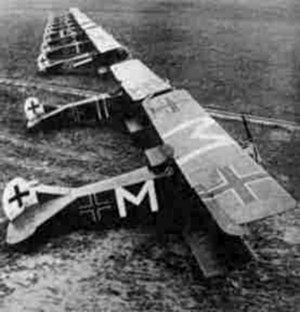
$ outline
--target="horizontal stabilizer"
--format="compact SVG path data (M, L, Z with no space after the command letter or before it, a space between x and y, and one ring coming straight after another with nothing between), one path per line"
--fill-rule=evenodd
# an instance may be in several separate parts
M35 233L38 227L48 220L64 208L74 200L71 196L65 196L46 202L40 205L36 205L27 210L21 215L13 222L9 223L7 228L6 241L9 244L17 244L25 240Z

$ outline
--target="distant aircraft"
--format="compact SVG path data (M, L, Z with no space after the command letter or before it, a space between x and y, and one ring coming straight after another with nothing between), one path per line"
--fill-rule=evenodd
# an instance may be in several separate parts
M71 72L75 70L88 68L92 64L93 68L97 67L101 71L106 71L110 65L121 61L129 57L129 51L116 40L100 26L96 24L82 12L76 8L72 8L65 16L58 18L50 17L44 32L43 41L37 63L39 71L43 73L67 71Z
M247 223L280 213L296 207L296 202L258 163L260 159L245 118L244 122L248 138L247 152L223 130L186 90L175 89L169 82L160 78L138 59L133 59L124 47L80 11L74 8L59 18L51 17L45 32L41 55L38 59L38 69L44 72L55 70L63 72L89 64L97 67L105 65L118 84L120 89L114 94L103 94L65 105L44 105L35 98L27 98L24 107L28 128L32 130L54 125L61 126L69 122L91 122L122 118L126 128L146 155L148 166L113 178L76 188L69 188L45 185L16 178L7 184L3 194L3 210L8 223L6 240L8 244L17 244L27 239L47 221L63 211L70 211L80 219L88 219L92 223L103 223L140 214L144 215L155 214L161 225L169 219L179 224L182 233L205 276L210 277L226 272L229 263L239 257L239 253L250 256L254 253L243 238L248 234Z

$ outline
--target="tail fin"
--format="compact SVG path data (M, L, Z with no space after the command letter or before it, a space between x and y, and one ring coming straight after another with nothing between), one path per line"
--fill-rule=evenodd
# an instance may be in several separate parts
M30 97L28 98L27 98L24 104L24 111L26 118L28 122L32 122L45 113L45 109L42 103L40 103L38 99L34 97Z
M2 206L3 212L5 216L9 221L13 221L17 218L28 208L34 205L38 204L37 194L32 184L22 178L18 177L9 182L6 186L3 193L2 202Z

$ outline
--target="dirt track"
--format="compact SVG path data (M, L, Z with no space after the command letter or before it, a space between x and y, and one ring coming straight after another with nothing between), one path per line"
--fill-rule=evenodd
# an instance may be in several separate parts
M298 311L300 306L300 240L300 209L252 225L251 244L264 261L230 273L227 277L209 281L202 278L188 249L179 235L168 235L162 243L156 236L154 227L118 228L102 231L84 231L49 235L45 239L36 240L29 250L14 250L0 243L0 311L227 311ZM299 122L300 9L297 0L247 1L238 0L204 1L155 0L143 1L102 1L88 0L81 8L96 21L108 29L159 74L170 79L176 86L187 88L203 105L213 103L216 107ZM117 127L81 128L28 135L25 131L22 109L24 97L37 94L43 101L66 102L71 98L43 91L27 90L0 86L0 170L3 183L16 176L40 180L45 183L68 185L79 185L124 172L142 165L145 161L127 136ZM0 5L0 76L103 91L103 81L92 77L38 77L35 72L35 62L48 9L58 10L77 5L80 1L46 1L13 0ZM300 201L300 135L298 131L285 130L275 127L253 126L253 132L264 160L264 166ZM243 139L243 133L238 122L223 122L223 126L237 139Z

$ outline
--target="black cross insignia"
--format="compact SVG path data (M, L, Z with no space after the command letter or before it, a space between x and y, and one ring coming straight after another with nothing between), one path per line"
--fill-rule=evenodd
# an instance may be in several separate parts
M113 206L111 201L109 200L104 200L99 202L96 194L92 194L82 198L82 201L84 201L84 203L80 205L79 210L79 214L83 215L84 214L89 214L93 222L100 222L102 218L102 212L103 210L112 209Z
M247 184L250 182L260 180L269 176L265 172L255 173L242 177L239 176L229 167L218 168L218 174L222 177L224 181L215 186L210 189L203 192L203 188L200 186L196 187L196 191L198 192L202 199L207 200L212 199L217 196L222 194L229 190L233 190L237 197L241 199L244 204L245 205L249 204L257 199L253 193L250 189Z
M8 200L9 203L12 203L16 201L18 202L18 206L21 207L22 207L23 203L22 198L26 196L29 196L30 194L30 192L28 191L21 192L19 186L17 185L14 186L15 195Z
M29 111L33 111L34 114L36 114L36 109L39 108L39 104L35 104L34 101L32 101L30 106L28 108Z
M176 98L174 101L174 99L167 96L163 98L159 100L157 100L154 107L154 104L150 109L153 115L156 116L159 114L170 113L174 113L179 111L180 109L177 104L176 102Z

